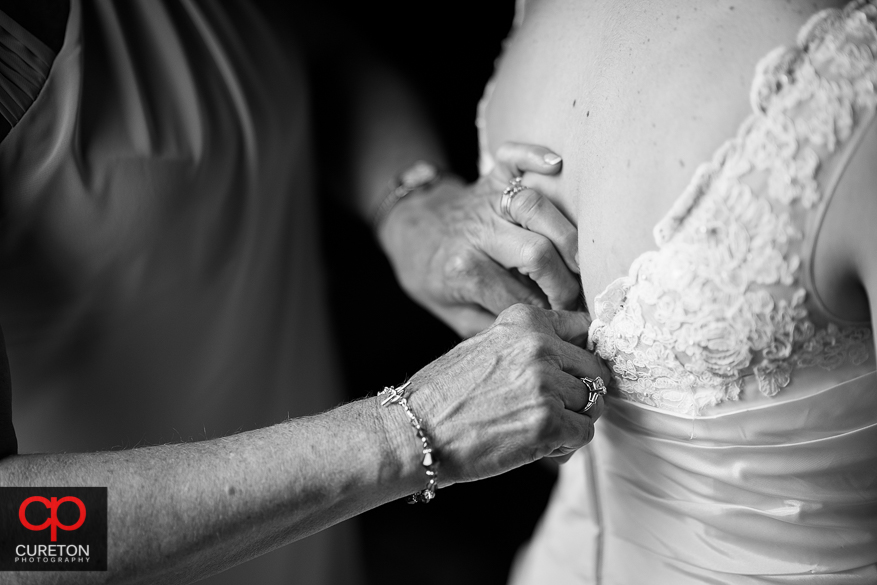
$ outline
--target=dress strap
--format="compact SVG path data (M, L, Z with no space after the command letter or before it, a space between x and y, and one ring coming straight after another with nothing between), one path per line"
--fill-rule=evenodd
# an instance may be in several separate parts
M47 78L55 56L55 52L0 10L0 113L10 125L14 127L37 97Z

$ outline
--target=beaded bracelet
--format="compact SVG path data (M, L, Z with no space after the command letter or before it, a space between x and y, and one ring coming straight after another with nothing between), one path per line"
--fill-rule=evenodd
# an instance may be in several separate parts
M404 394L411 382L410 380L398 388L386 387L378 395L387 395L380 405L388 407L392 404L397 403L402 406L416 432L417 436L421 441L423 458L421 463L425 470L428 480L426 488L409 496L407 502L411 504L420 503L428 503L435 497L438 480L438 460L433 454L433 450L428 437L421 424L422 420L417 418L409 406Z

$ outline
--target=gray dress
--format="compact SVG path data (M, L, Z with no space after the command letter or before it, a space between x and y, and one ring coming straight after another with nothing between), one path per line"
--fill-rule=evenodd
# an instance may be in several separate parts
M0 145L0 315L12 376L13 419L20 453L93 451L217 437L324 410L343 400L329 333L318 247L306 86L299 54L246 2L72 0L63 46L57 55L0 11L0 112L14 127ZM307 583L352 582L352 526L348 523L237 568L214 582ZM0 398L0 447L13 450L7 391Z

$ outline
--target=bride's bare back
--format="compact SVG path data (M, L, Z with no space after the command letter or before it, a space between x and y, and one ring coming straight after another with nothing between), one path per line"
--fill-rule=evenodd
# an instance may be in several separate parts
M735 135L741 122L751 113L749 94L756 62L776 46L793 44L797 32L812 13L827 7L842 7L844 3L821 0L809 2L770 1L654 2L610 1L578 2L532 0L523 7L525 17L500 63L485 114L487 146L491 151L506 140L543 144L564 155L564 170L559 178L527 177L527 181L557 200L569 217L578 223L582 277L588 302L618 276L626 274L633 259L655 246L651 228L663 217L688 184L697 165L708 160L723 142Z

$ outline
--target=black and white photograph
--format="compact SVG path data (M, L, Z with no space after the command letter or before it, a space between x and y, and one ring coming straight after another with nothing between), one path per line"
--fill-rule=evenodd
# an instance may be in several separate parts
M877 585L877 353L872 332L877 292L877 0L503 0L431 2L325 0L0 0L0 584L394 585Z

